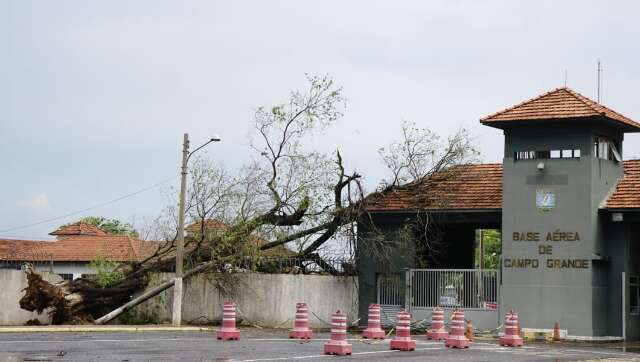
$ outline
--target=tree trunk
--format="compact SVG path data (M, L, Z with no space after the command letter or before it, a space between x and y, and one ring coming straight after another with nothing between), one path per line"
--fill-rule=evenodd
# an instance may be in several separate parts
M99 325L107 323L134 307L173 286L175 282L175 278L172 279L161 284L149 290L109 313L95 320L94 323ZM183 279L187 279L196 274L204 271L211 265L211 261L200 265L188 271L184 274Z

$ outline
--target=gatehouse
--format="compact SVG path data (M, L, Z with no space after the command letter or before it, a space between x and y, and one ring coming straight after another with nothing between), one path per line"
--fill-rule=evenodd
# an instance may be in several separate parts
M409 308L417 320L439 306L450 313L454 308L463 308L479 329L494 329L500 324L500 316L512 309L518 312L521 325L526 328L552 329L556 321L571 335L590 337L614 336L632 340L640 339L640 160L624 160L624 134L640 131L640 124L566 87L559 88L481 119L482 124L500 131L504 136L504 157L501 163L456 166L421 181L388 189L367 205L371 222L360 222L358 226L359 316L366 325L367 304L378 301L390 316L398 308ZM490 257L483 248L488 229L500 234L495 268L485 268L485 259ZM388 255L382 258L370 249L369 238L374 229L395 245Z

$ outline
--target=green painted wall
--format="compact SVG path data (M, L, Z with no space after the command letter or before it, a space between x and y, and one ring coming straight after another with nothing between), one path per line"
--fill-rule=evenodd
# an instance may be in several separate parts
M606 260L603 224L599 217L599 208L622 176L622 164L593 157L593 146L596 135L604 135L621 140L623 135L610 129L599 128L591 125L581 126L569 123L563 124L550 122L505 130L505 149L503 183L503 216L502 220L503 238L503 283L501 291L501 313L513 308L518 311L523 326L534 328L552 328L556 320L573 335L607 335L612 327L608 321L607 307L610 303L608 285L612 272L610 262ZM581 149L581 157L573 159L514 160L514 152L524 151L555 150ZM536 192L542 188L555 194L556 205L550 212L542 212L536 205ZM549 260L572 260L587 260L588 268L566 268L548 267ZM580 241L547 241L547 235L557 232L578 233ZM539 241L518 241L514 233L539 232ZM513 260L528 259L532 263L526 267L513 267ZM538 162L544 162L545 166L543 172L537 169Z

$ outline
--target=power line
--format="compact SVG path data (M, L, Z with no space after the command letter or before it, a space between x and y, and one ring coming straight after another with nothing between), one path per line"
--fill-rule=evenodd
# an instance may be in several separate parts
M22 225L0 230L0 233L4 233L12 231L31 227L62 219L88 211L121 201L128 198L158 187L172 180L177 180L177 176L170 176L172 177L163 180L150 186L144 188L136 191L111 200L90 207L75 211L62 215L46 219L36 222L28 224Z

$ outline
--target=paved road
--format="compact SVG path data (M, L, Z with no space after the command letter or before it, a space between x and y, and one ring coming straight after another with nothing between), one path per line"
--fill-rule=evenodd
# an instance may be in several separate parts
M0 333L0 361L183 361L299 361L326 361L331 359L371 361L577 361L611 358L640 361L640 354L625 352L620 348L592 347L581 345L562 345L528 344L522 348L499 347L495 343L476 341L469 350L448 350L442 344L424 340L424 336L417 336L418 345L415 352L388 351L388 342L367 344L353 337L353 355L349 357L322 356L323 344L328 337L326 333L318 334L312 342L303 343L286 339L284 331L243 330L241 341L220 342L216 340L211 332L102 333Z

